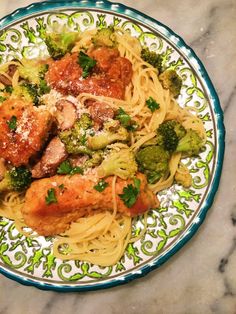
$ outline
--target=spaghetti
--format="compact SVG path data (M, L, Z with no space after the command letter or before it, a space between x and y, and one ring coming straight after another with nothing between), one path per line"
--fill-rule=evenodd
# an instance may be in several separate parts
M131 83L126 87L124 100L105 96L95 95L85 92L80 93L76 98L81 108L86 108L87 101L95 101L106 104L115 110L123 108L139 127L136 131L131 133L129 150L135 153L147 142L153 139L156 135L156 130L164 121L175 120L182 124L187 129L194 129L205 141L206 133L202 122L197 116L186 109L180 107L168 89L164 89L159 79L157 69L152 66L141 58L141 46L138 40L122 30L118 29L112 36L116 41L120 56L131 61L133 73ZM137 241L145 234L147 227L147 214L144 215L144 224L140 235L132 239L132 219L128 216L117 212L116 176L114 176L112 182L113 211L98 212L79 219L71 224L69 229L62 234L56 236L53 245L54 256L64 260L75 259L84 260L102 266L115 265L123 255L128 243ZM24 230L27 226L24 223L21 211L24 201L24 194L10 191L5 194L0 206L0 215L15 221L17 229L27 236L31 234ZM169 173L162 177L155 184L149 184L149 188L156 193L171 186L174 182L176 173L185 175L189 173L187 168L179 165L183 154L179 153L172 153L169 163ZM12 61L0 66L0 74L11 83L13 89L20 84L20 75L17 68L12 77L6 72L10 65L18 66L19 62ZM93 30L82 33L81 38L75 45L72 52L77 52L85 47L89 50L93 45L91 39L97 31ZM56 101L62 96L52 90L50 94L43 96L44 104L49 111L54 111ZM153 113L147 106L146 102L148 97L155 99L159 106ZM108 149L115 149L119 151L126 144L120 143L109 145ZM5 97L7 92L1 91L0 96Z

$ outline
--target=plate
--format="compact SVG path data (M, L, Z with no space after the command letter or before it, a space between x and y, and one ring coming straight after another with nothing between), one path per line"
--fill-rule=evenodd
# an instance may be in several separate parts
M156 51L164 53L166 65L176 69L183 80L183 87L178 101L182 107L194 107L203 121L207 132L206 150L199 157L185 160L193 176L193 185L189 190L176 185L158 194L162 204L159 209L149 211L147 232L139 242L129 244L123 258L114 267L99 267L86 262L76 261L62 261L55 258L51 250L51 238L40 237L29 240L17 232L13 222L4 218L0 218L0 272L6 276L26 285L33 285L39 288L63 291L73 291L92 290L114 286L125 283L142 276L164 263L180 249L195 233L203 221L208 210L211 206L219 184L224 152L224 133L223 116L218 97L207 73L203 65L192 49L188 47L182 39L166 26L155 20L135 10L120 4L103 1L58 1L37 3L18 10L0 20L0 63L19 57L31 58L43 56L47 51L43 39L46 29L51 29L56 22L73 30L81 31L94 28L101 28L113 24L127 30L139 39L142 45L147 45ZM140 216L134 224L133 232L138 234L143 226L143 220Z

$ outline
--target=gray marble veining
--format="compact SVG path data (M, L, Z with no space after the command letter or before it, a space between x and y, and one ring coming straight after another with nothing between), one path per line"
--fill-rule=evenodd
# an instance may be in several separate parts
M236 179L236 144L235 127L236 105L236 4L235 0L168 0L164 1L158 0L124 0L120 2L137 9L157 19L167 25L183 38L192 47L203 62L218 92L225 115L226 137L226 149L224 166L220 186L213 205L207 216L205 221L195 237L178 253L168 262L160 268L152 272L145 277L123 286L97 292L63 294L52 292L41 291L35 288L22 286L0 275L0 314L59 313L76 313L85 314L101 313L105 314L116 313L127 314L131 313L170 314L236 314ZM0 17L4 16L17 8L31 3L31 0L0 0Z

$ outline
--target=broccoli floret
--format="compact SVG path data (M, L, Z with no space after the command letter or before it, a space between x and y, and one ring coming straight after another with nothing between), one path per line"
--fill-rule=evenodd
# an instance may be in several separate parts
M116 175L122 179L126 180L126 179L134 177L134 176L137 171L137 164L135 160L134 154L128 149L121 149L120 151L116 152L112 152L106 157L98 168L98 173L99 177L106 177L112 175Z
M71 52L71 51L79 37L79 34L75 32L65 32L65 31L61 33L50 33L46 34L45 41L46 44L50 55L54 60L62 58L66 53Z
M47 64L43 64L36 60L32 59L23 59L22 58L21 63L18 67L20 77L26 80L30 83L33 84L40 85L40 80L45 78L44 77L44 76L48 69L48 65Z
M203 147L204 143L204 141L195 130L191 129L189 129L186 131L186 135L181 139L180 139L176 149L176 152L181 152L189 156L198 155Z
M14 191L21 191L27 188L30 184L32 180L31 171L30 173L29 169L23 166L19 166L21 167L14 167L10 170L6 172L4 177L2 181L0 183L0 192L13 190Z
M39 98L38 89L37 85L33 84L26 83L22 83L14 88L12 93L11 97L15 98L23 98L27 101L29 102L33 102L36 106L39 104Z
M163 56L160 54L155 53L157 52L151 51L147 48L143 48L141 51L141 58L146 62L150 64L155 68L157 68L157 69L160 74L163 70L163 65L162 67L163 60Z
M162 84L165 89L169 89L171 93L175 98L179 96L182 85L182 80L175 70L168 69L159 75L159 78Z
M129 133L128 132L124 127L119 125L118 128L116 127L113 128L112 125L113 121L105 123L104 124L104 130L103 130L98 134L93 136L89 136L88 139L88 147L93 150L97 150L105 148L108 145L118 141L128 141L129 137ZM113 122L118 122L119 124L118 120Z
M186 188L189 188L192 184L192 177L188 170L186 166L180 165L179 165L178 169L175 174L175 178L174 176L176 183L177 183L181 185Z
M92 38L92 43L93 43L95 47L99 47L103 46L110 47L114 47L116 44L116 42L114 38L114 27L112 26L110 26L106 28L99 29L96 33Z
M87 142L86 135L86 130L92 126L92 121L87 114L83 114L80 119L80 120L76 121L74 125L71 129L63 131L59 133L59 136L61 140L65 145L66 151L70 154L81 154L92 155L92 151L87 147L86 142Z
M169 151L170 152L174 152L178 144L179 140L176 130L179 132L179 129L180 127L178 122L174 120L170 120L162 123L157 130L157 140L158 144L163 146L165 150Z
M169 165L170 153L160 146L148 146L138 151L136 155L136 159L138 163L140 171L144 173L147 177L148 182L152 184L153 183L157 182L160 178L168 174L169 170Z
M37 62L39 61L22 59L21 64L18 68L20 77L25 80L18 86L13 89L12 95L17 97L21 97L27 100L27 101L31 101L37 106L40 102L39 98L50 91L50 87L47 84L44 78L46 73L48 69L48 65Z
M100 165L103 159L103 151L99 151L101 150L97 151L96 151L92 153L92 157L90 159L86 160L83 166L85 168L90 168L95 167Z
M178 121L174 120L169 120L162 123L157 130L157 137L153 138L153 143L154 141L159 145L163 146L165 150L170 151L168 152L173 152L175 151L179 141L186 133L185 129Z
M92 127L93 125L93 124L92 120L88 114L84 113L85 114L82 114L78 123L79 128L83 128L81 129L86 130Z

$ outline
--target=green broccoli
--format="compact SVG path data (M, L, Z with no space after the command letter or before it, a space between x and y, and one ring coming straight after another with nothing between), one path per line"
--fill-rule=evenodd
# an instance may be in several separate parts
M162 85L165 89L169 89L172 95L176 98L180 95L180 91L182 86L182 80L175 70L168 69L159 75L160 82L161 80Z
M93 125L93 123L89 115L85 113L83 114L82 114L78 122L78 127L84 130L86 130L92 127Z
M186 132L185 128L177 121L175 120L169 120L162 123L157 130L157 135L156 140L157 144L163 146L165 150L170 151L168 152L173 152L175 151L179 141L185 134Z
M134 177L134 176L137 171L137 164L135 160L134 154L128 149L122 149L119 151L114 151L112 152L106 157L98 168L98 173L99 177L106 177L112 175L116 175L122 179L126 180L126 179Z
M71 52L71 51L79 37L79 33L75 32L68 32L64 31L61 33L47 33L45 39L45 44L47 45L48 51L51 57L55 60L62 58L66 53Z
M39 62L34 60L22 59L21 65L18 67L20 76L24 81L18 86L13 89L12 93L13 97L21 97L28 101L32 101L37 107L40 103L40 97L45 94L50 92L50 88L47 84L45 78L45 74L48 69L48 65L39 63Z
M89 136L87 141L88 143L88 147L93 150L97 150L105 148L108 145L118 141L124 142L128 141L129 137L129 133L128 132L124 127L120 125L118 121L113 120L105 123L104 124L104 129L96 135L92 136Z
M116 44L116 42L114 36L114 27L112 26L110 26L106 28L99 29L96 33L92 38L92 43L93 43L95 47L100 47L102 46L111 47L111 48L115 46Z
M138 163L140 171L144 173L147 177L148 182L152 184L156 182L162 177L166 176L167 175L169 171L169 167L170 153L160 146L149 146L144 148L143 148L137 152L136 157L136 159Z
M94 152L93 152L90 159L86 160L84 164L83 165L84 168L90 168L95 167L101 164L101 163L103 159L103 151L99 150Z
M92 126L92 122L88 115L87 114L83 114L80 119L80 120L76 121L74 125L71 129L63 131L59 133L59 137L64 144L65 144L66 150L69 154L84 154L92 156L92 151L87 147L86 143L87 141L86 130Z
M176 152L181 152L187 155L188 156L198 155L203 147L204 145L204 141L195 130L191 129L189 129L186 131L186 135L182 138L180 139L176 149Z
M155 53L157 52L151 51L147 48L143 48L141 51L141 58L146 62L150 64L159 71L157 72L159 73L163 72L163 64L162 66L163 60L163 56L160 54Z
M186 188L189 188L192 184L192 177L188 170L186 166L180 164L178 168L178 169L175 174L174 178L177 184L179 184ZM181 167L182 169L183 167L185 171L181 171ZM180 171L177 171L179 170L180 168Z
M38 60L30 59L23 59L22 58L21 63L18 67L20 77L32 84L40 85L40 82L43 78L44 80L44 76L48 69L48 65L46 64L39 63Z
M0 181L0 192L9 191L13 190L14 191L21 191L27 188L30 184L32 180L31 171L30 173L29 169L24 166L19 166L21 167L14 167L10 170L6 172L4 177L2 181Z
M137 130L138 128L138 123L137 125L136 121L132 120L131 116L125 112L123 108L119 107L118 111L117 109L117 115L116 113L115 119L119 120L122 126L126 128L127 130L132 132Z
M39 105L39 99L40 95L38 93L38 86L34 84L24 83L22 83L14 88L12 93L11 97L16 98L14 97L18 98L19 97L24 99L29 102L33 102L36 106Z

